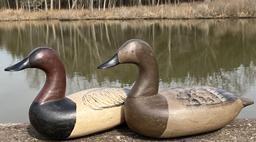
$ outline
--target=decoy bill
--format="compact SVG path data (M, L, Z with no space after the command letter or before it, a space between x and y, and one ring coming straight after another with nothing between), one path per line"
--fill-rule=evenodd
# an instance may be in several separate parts
M138 133L146 136L158 138L167 138L192 135L202 133L208 132L219 129L223 127L234 119L244 107L253 104L253 101L244 98L238 97L224 90L217 88L205 86L201 87L193 87L189 88L185 87L164 89L159 91L159 82L158 65L152 49L150 45L144 41L137 39L133 39L124 43L113 57L98 67L101 69L109 68L121 64L129 63L137 65L139 72L138 77L125 102L124 110L126 123L128 124L129 128Z
M29 111L29 118L32 125L40 134L55 139L65 139L83 136L108 129L118 125L124 122L122 110L124 101L127 97L128 89L116 88L95 88L82 91L76 93L65 97L66 83L66 77L64 65L62 63L57 54L53 49L47 48L37 48L30 53L26 58L16 64L6 68L5 71L19 71L28 68L35 68L40 69L46 73L46 81L43 87L31 105Z

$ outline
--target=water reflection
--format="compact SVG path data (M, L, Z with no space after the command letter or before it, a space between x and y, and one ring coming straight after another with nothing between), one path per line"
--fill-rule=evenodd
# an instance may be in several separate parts
M70 93L89 88L101 86L128 86L132 84L135 79L137 72L135 67L130 65L121 65L114 69L102 71L96 70L96 66L112 55L121 44L127 40L133 38L140 38L150 43L154 49L159 63L161 83L161 87L177 86L208 85L224 88L240 95L244 95L255 99L256 87L256 50L254 46L256 42L254 38L256 35L256 20L196 20L194 21L134 21L124 22L120 21L104 22L95 21L73 22L24 22L0 23L0 53L1 59L0 63L1 67L0 75L1 79L0 83L3 88L0 92L0 108L7 107L13 109L7 111L0 109L0 113L10 117L0 118L0 122L17 121L27 121L27 110L35 95L43 84L45 76L41 71L31 69L20 73L7 73L2 71L4 67L11 64L27 55L34 48L40 46L48 46L56 49L59 53L65 65L67 71L68 81L67 92ZM247 109L246 114L242 113L241 117L256 117L256 108L253 106ZM10 100L12 104L19 102L22 107L19 112L24 114L13 118L17 110L17 106L13 105L9 106ZM17 95L24 97L23 101L14 99ZM8 100L5 94L12 94ZM21 88L24 91L17 91ZM6 86L9 82L10 86ZM25 86L17 85L21 84Z

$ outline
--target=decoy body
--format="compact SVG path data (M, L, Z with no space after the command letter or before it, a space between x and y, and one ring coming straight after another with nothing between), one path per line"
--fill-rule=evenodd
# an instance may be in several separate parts
M207 132L219 129L223 127L235 118L239 113L242 108L253 103L254 102L247 99L239 98L228 92L221 89L210 87L179 88L171 88L158 91L159 83L158 66L151 47L145 42L141 40L135 39L128 41L122 45L113 57L98 67L102 69L112 67L120 63L129 63L136 64L139 69L139 75L134 85L129 93L124 105L125 119L130 129L134 130L136 132L146 136L160 138L166 138L191 135Z
M37 68L43 70L46 74L46 81L43 87L31 105L29 112L29 118L32 125L38 132L48 137L55 139L64 139L82 136L90 134L111 128L123 122L124 120L122 110L123 104L128 90L119 88L96 88L83 91L65 97L66 83L66 78L64 66L60 60L57 54L53 49L47 48L37 48L30 53L27 57L18 63L5 69L5 71L19 71L28 68Z

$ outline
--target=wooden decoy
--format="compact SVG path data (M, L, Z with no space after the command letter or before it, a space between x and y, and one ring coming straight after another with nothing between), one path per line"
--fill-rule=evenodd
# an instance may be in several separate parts
M43 87L31 105L29 111L29 118L32 125L40 134L53 139L65 139L83 136L108 129L118 125L124 122L122 110L123 104L127 94L128 89L116 88L95 88L81 91L65 97L66 83L66 78L65 69L63 64L54 50L49 48L36 48L24 59L16 64L6 68L5 71L19 71L28 68L35 68L40 69L46 73L46 81Z
M138 39L133 39L124 43L113 57L97 67L101 69L109 68L120 64L129 63L137 65L139 71L139 75L134 85L129 93L124 106L125 119L129 128L138 133L146 136L158 138L167 138L192 135L202 133L213 131L221 128L232 121L239 113L241 109L254 103L251 100L234 96L233 94L218 88L208 87L196 87L188 88L184 87L176 88L170 88L158 91L159 85L158 65L153 53L152 49L148 43Z

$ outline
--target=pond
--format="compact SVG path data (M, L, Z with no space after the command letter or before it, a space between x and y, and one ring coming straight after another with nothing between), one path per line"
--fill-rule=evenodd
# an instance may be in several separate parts
M256 100L256 20L179 20L175 21L85 21L63 22L54 21L50 22L43 21L37 22L0 22L0 115L0 123L13 122L28 122L28 110L30 105L44 83L45 79L45 75L42 71L34 69L30 69L18 72L4 72L4 68L20 60L28 54L33 48L46 46L54 48L59 54L65 66L67 74L67 94L90 88L106 86L118 87L131 86L135 80L137 75L137 70L135 66L131 65L123 65L107 70L97 70L96 67L105 60L113 55L117 48L128 39L137 38L147 41L154 49L159 66L160 78L160 87L190 86L207 85L222 88L232 92L238 96L244 96ZM256 118L256 106L252 105L243 110L238 117L241 118Z

